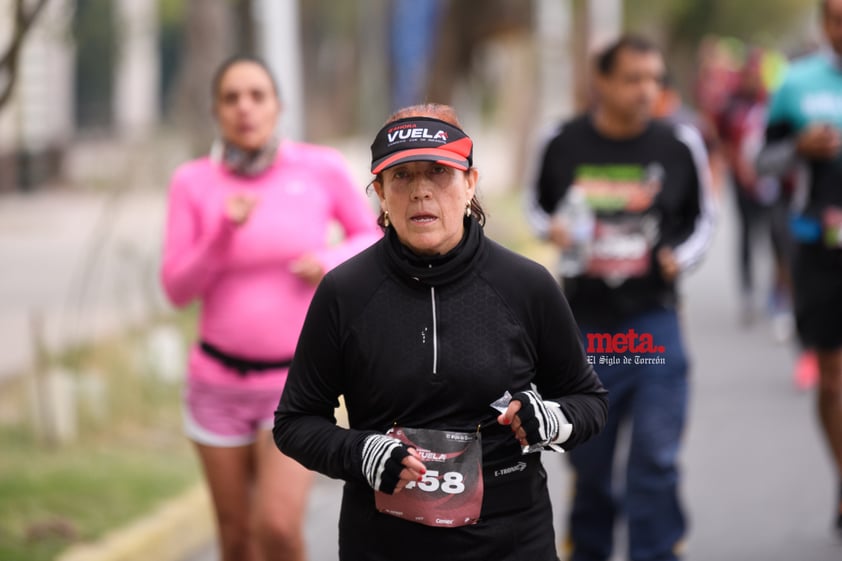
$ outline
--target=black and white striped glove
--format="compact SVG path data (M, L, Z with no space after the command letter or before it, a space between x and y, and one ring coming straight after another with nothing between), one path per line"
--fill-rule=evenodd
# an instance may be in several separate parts
M386 435L374 434L369 436L363 441L362 454L362 468L363 474L371 487L375 490L392 495L400 479L400 474L404 467L401 462L405 457L409 456L408 448L398 439Z
M529 445L549 446L555 444L561 444L569 438L572 432L572 424L567 420L558 403L550 401L543 401L538 393L532 390L515 393L511 399L521 401L522 407L517 413L525 433Z

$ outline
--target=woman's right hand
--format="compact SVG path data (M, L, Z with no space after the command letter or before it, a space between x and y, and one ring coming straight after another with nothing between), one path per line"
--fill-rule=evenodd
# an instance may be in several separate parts
M413 448L408 447L397 439L386 435L374 434L367 437L363 443L362 452L362 468L363 474L371 487L375 490L388 494L398 493L411 481L421 481L423 474L427 472L424 464L420 461L417 451Z
M408 448L409 456L405 457L401 462L404 467L401 471L400 475L400 479L396 485L394 493L397 493L404 489L409 482L420 482L426 471L425 465L421 462L419 454L415 448Z
M240 191L227 197L225 204L225 212L227 217L233 222L239 226L245 223L248 219L251 213L258 202L257 196L252 193Z

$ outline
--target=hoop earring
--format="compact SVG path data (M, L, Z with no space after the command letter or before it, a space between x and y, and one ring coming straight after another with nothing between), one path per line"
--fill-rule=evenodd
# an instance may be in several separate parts
M388 211L384 211L384 224L387 229L390 226L389 213Z

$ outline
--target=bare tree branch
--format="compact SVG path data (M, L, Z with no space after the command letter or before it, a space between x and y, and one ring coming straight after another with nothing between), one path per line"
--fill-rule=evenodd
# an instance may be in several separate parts
M39 0L28 13L25 8L25 0L17 0L15 6L15 23L11 41L7 49L0 57L0 76L6 75L5 83L0 91L0 110L4 107L11 97L17 79L19 58L23 43L29 31L46 4L49 0Z

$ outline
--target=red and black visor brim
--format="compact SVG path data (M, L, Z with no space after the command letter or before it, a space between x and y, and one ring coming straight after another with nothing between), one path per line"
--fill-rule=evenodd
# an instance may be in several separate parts
M380 130L371 147L372 155L371 172L376 175L386 169L405 163L417 161L430 161L465 171L472 166L472 141L462 130L443 121L433 118L419 117L403 119L389 123ZM424 132L423 136L413 135L411 131Z

